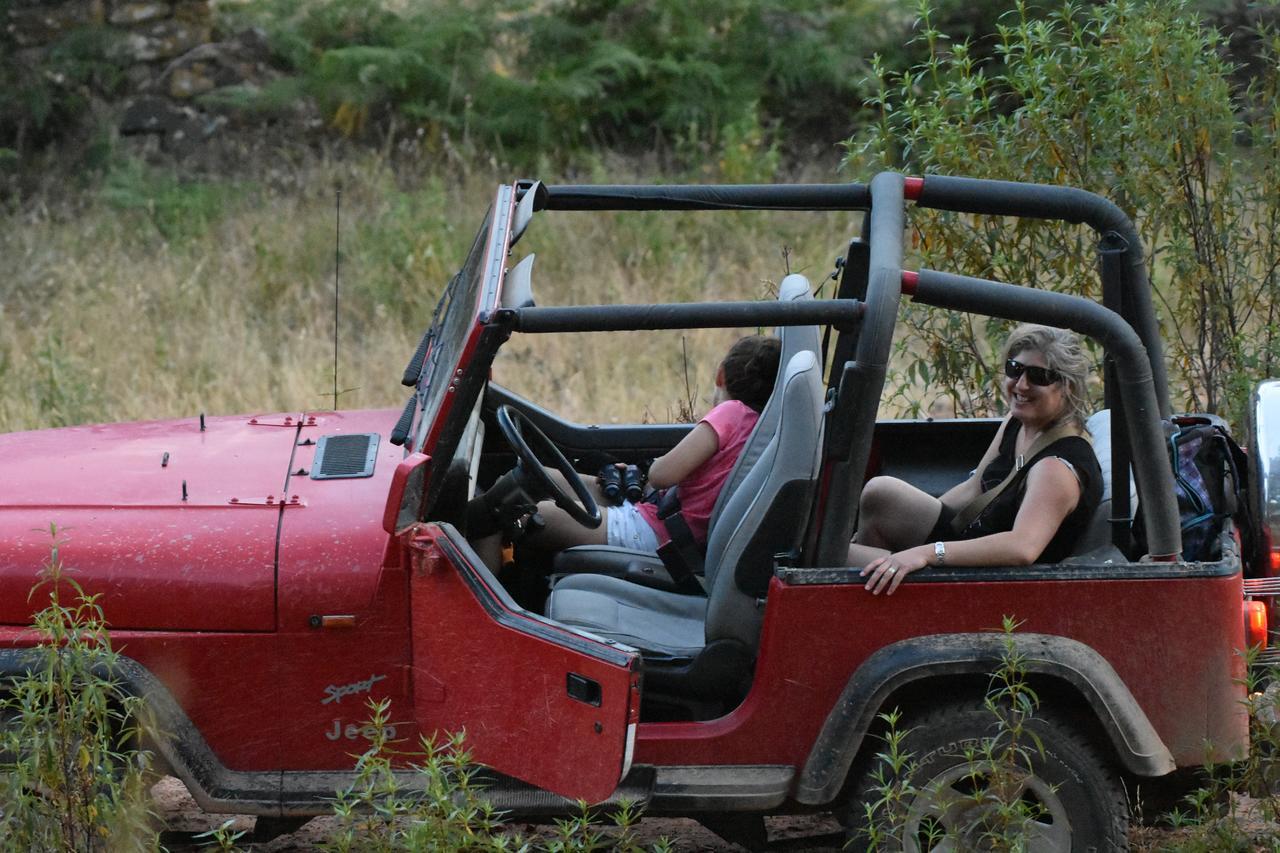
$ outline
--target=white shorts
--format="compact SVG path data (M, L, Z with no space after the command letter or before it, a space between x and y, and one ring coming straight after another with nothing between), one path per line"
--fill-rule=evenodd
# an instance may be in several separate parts
M601 507L606 516L607 545L655 553L660 545L656 532L638 511L634 503L625 502L620 506Z

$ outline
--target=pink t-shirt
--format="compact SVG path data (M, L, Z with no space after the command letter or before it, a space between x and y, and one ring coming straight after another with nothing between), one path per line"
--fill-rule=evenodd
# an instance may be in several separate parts
M682 515L696 540L703 544L706 540L710 517L721 490L732 470L760 415L741 401L729 400L714 407L700 422L708 424L714 431L718 440L718 449L708 460L678 484ZM641 503L636 506L640 514L655 531L661 544L670 539L663 522L658 519L658 506L652 503Z

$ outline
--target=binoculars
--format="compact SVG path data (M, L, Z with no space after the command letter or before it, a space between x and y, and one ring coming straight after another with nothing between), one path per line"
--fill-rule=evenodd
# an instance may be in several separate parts
M615 505L621 505L624 499L633 503L640 501L643 495L644 476L637 465L629 465L622 469L613 464L607 464L601 468L598 476L603 495Z

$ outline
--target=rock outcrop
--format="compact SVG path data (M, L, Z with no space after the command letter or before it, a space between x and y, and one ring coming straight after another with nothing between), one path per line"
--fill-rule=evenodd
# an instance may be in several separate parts
M270 65L270 51L264 35L252 29L216 41L210 0L66 0L60 1L12 0L4 25L6 39L15 51L14 59L35 68L56 66L50 55L76 33L92 30L103 37L107 60L123 73L114 76L112 93L89 93L94 96L109 94L117 106L119 132L125 136L141 136L164 149L178 154L212 135L227 122L227 117L199 100L226 87L261 87L279 74Z

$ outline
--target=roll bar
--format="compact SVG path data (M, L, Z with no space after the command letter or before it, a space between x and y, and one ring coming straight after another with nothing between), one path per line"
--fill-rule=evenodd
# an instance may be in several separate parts
M1143 243L1130 219L1117 205L1099 195L1075 188L935 175L911 178L886 171L867 184L631 186L539 186L534 206L539 210L726 210L869 211L863 227L869 258L856 274L867 276L856 288L860 313L861 324L854 333L848 320L844 332L854 340L852 359L833 368L832 383L837 393L828 423L828 474L814 559L817 565L842 565L855 520L849 510L861 492L902 293L903 235L907 200L930 209L1088 224L1098 235L1099 266L1103 287L1103 307L1082 298L927 270L908 275L915 300L939 307L1070 327L1103 343L1108 349L1107 403L1113 410L1113 515L1128 518L1128 472L1132 459L1153 556L1172 560L1181 550L1177 508L1168 485L1160 418L1171 415L1162 345L1151 297ZM533 331L586 320L533 312L585 309L525 309L519 321ZM659 325L607 326L607 320L592 319L601 328L680 328L673 313Z
M865 306L857 300L844 299L785 302L718 302L706 303L533 307L501 310L495 314L497 322L510 324L512 331L527 333L596 332L639 330L666 330L708 328L741 328L753 326L804 325L830 325L841 330L854 331L865 314Z
M662 185L644 186L622 185L548 186L541 204L535 203L535 209L575 211L630 210L730 210L736 209L816 211L867 210L870 204L869 187L860 184L763 185Z

